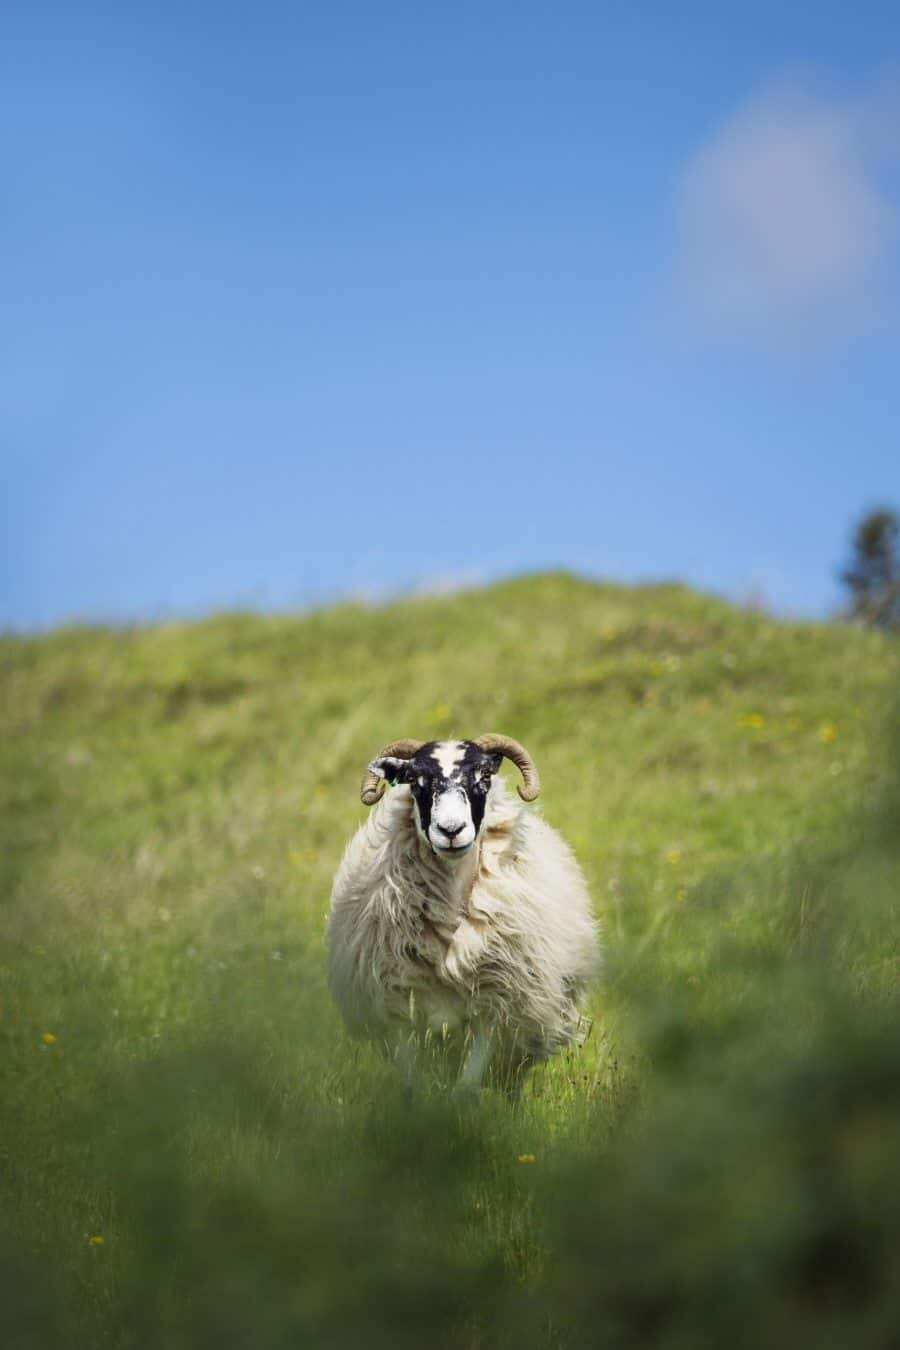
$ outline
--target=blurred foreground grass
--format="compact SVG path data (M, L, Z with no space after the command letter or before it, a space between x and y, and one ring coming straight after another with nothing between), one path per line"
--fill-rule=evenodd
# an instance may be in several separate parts
M884 1346L900 1330L900 874L896 642L842 626L778 624L677 587L612 588L553 574L378 610L346 606L300 618L234 616L134 631L80 628L0 641L3 729L0 996L0 1342L5 1347L377 1347ZM433 1091L410 1108L376 1053L347 1042L324 989L323 924L332 870L363 811L356 797L362 766L386 739L471 733L508 730L532 749L545 781L543 812L572 841L587 872L609 947L606 979L593 998L594 1032L586 1048L536 1071L517 1110L489 1092L465 1110Z

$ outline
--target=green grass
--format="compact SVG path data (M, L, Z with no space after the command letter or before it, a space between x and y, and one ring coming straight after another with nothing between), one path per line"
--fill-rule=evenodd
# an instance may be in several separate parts
M839 625L781 624L676 586L619 589L553 573L448 598L412 600L378 610L347 605L297 618L237 614L144 629L70 628L36 638L0 638L3 749L0 881L0 1344L25 1347L537 1346L883 1345L900 1320L900 1082L896 706L898 647L889 637ZM331 877L347 838L363 816L357 784L370 755L395 736L471 735L505 730L529 746L543 774L542 812L567 835L585 868L607 940L607 975L590 1000L595 1029L586 1047L537 1070L516 1109L491 1092L466 1109L435 1092L409 1108L388 1065L346 1038L325 989L323 930Z

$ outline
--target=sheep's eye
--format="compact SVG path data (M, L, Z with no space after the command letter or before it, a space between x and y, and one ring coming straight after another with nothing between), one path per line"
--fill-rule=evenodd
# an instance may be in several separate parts
M426 780L424 776L419 776L417 780L419 787L425 787L426 783Z

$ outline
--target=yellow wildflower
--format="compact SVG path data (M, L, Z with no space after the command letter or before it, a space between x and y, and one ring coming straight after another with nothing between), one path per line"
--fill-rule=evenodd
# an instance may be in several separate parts
M314 862L317 856L316 851L310 848L299 849L293 848L288 850L288 860L293 867L302 868L308 863Z
M523 1163L532 1163L536 1161L536 1158L534 1154L524 1153L518 1156L518 1162Z
M824 744L830 744L836 740L838 732L836 725L831 722L826 722L820 728L817 734L820 741Z
M686 899L687 895L687 890L683 887L676 890L676 900L679 904L683 903Z
M56 1043L57 1037L51 1032L48 1031L42 1034L42 1040L45 1045L52 1045Z
M433 716L436 721L447 721L451 716L451 708L445 703L438 703L433 710Z
M104 1245L104 1239L102 1235L98 1234L93 1234L88 1239L88 1245L92 1247L99 1247Z
M738 720L738 725L750 729L759 730L765 725L765 718L759 711L742 715Z
M682 861L683 853L681 849L677 848L670 848L665 855L667 863L671 865L677 865Z

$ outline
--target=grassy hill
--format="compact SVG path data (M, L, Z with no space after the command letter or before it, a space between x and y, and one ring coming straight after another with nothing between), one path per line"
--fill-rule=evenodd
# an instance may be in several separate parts
M894 729L899 649L889 637L838 625L778 623L677 586L615 588L554 574L376 609L346 605L296 618L237 614L141 629L74 628L0 640L3 730L0 996L1 1334L3 1344L30 1346L670 1345L746 1343L874 1345L897 1310L900 1173L900 1043L896 1031L900 961ZM433 1093L409 1108L377 1054L347 1041L324 988L323 928L332 871L362 814L357 785L368 758L394 736L474 735L487 729L510 732L531 749L544 779L542 811L571 841L586 871L609 948L606 978L591 998L594 1032L585 1049L536 1071L517 1110L488 1092L468 1111Z

